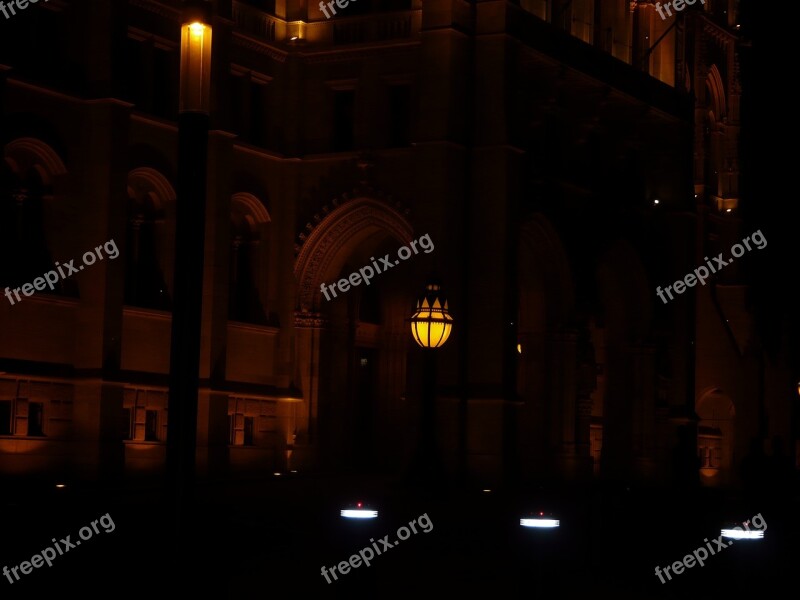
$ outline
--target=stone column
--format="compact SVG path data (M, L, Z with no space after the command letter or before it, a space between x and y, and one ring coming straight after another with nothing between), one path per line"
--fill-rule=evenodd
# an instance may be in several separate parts
M587 475L591 476L591 427L592 403L591 394L597 387L597 365L595 359L594 347L589 339L588 332L584 329L578 343L577 388L577 412L575 424L575 445L576 455L580 461L586 461L589 471Z
M632 372L634 378L633 401L634 419L632 424L633 450L635 463L634 467L636 475L646 480L655 478L656 472L655 457L656 439L655 415L656 396L655 363L655 348L647 345L637 345L630 348L631 354L630 358L633 365Z
M292 463L296 468L301 469L311 464L316 464L319 447L319 368L322 331L327 328L327 322L320 313L307 311L296 311L295 316L295 360L296 370L294 379L299 385L304 402L298 409L298 427L292 457Z

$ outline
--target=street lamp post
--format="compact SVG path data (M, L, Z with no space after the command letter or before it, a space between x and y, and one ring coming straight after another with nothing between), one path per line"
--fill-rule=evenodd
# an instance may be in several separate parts
M167 473L171 496L177 510L176 525L180 540L186 523L181 511L192 502L195 477L197 414L201 328L202 287L203 283L207 160L210 94L211 46L210 5L204 2L186 2L181 29L180 90L178 125L178 158L173 306L172 312L167 445Z
M410 318L412 337L422 349L423 371L423 386L421 395L420 426L420 442L413 468L413 478L422 480L426 483L431 483L437 480L440 473L435 437L436 397L436 357L435 350L446 343L452 330L453 319L450 314L448 302L441 294L440 285L431 283L426 286L426 292L418 299L414 315Z

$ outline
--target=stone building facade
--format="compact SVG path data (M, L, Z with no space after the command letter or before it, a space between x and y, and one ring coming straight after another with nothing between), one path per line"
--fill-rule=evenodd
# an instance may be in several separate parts
M311 468L400 473L413 453L418 420L419 360L407 323L415 299L433 272L440 278L456 321L452 337L438 352L437 438L442 459L451 474L465 466L472 480L616 477L656 480L671 476L680 451L699 452L701 475L707 484L730 483L752 437L789 436L787 370L763 364L746 307L746 272L737 264L665 306L654 293L748 234L739 215L739 41L736 0L709 0L662 21L653 3L622 0L532 0L469 2L458 0L358 0L327 19L316 5L295 0L213 2L213 73L198 429L198 465L202 475ZM155 473L164 466L167 401L174 256L180 3L166 0L50 0L0 23L0 201L2 205L2 286L14 288L112 238L120 253L12 306L0 301L0 473L94 477ZM435 248L328 302L319 288L428 233Z

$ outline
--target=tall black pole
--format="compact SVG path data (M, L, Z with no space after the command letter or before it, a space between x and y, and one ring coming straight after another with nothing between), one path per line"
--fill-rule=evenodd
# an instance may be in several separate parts
M171 492L171 501L175 502L177 532L182 539L186 523L186 509L191 506L195 479L195 467L200 348L206 202L207 158L209 118L207 114L196 112L184 112L179 115L178 177L177 186L174 281L169 384L167 455L167 471Z
M426 348L421 350L423 355L423 388L421 396L421 454L424 479L426 483L434 483L440 474L435 434L436 428L436 349Z

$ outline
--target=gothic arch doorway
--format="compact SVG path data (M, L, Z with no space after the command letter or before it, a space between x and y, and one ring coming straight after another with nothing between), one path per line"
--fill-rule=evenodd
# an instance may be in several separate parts
M574 334L568 325L573 317L574 305L573 279L566 253L560 235L544 215L534 214L520 226L518 256L517 374L517 395L520 400L517 438L520 457L520 467L523 477L551 474L558 468L574 469L576 461L575 448L576 416L575 395L570 393L565 382L567 377L560 365L570 363L574 346ZM553 456L560 457L562 464L555 464ZM588 436L588 421L585 430Z
M336 469L368 471L376 464L400 466L404 458L403 428L396 423L403 422L407 333L404 320L417 286L407 281L413 270L400 268L391 272L376 274L368 286L361 283L335 295L322 295L321 286L347 278L386 253L393 255L413 239L413 230L401 207L372 197L359 197L335 202L333 210L323 209L324 216L315 216L316 225L308 225L298 248L295 271L297 281L296 346L297 381L301 382L308 428L298 436L298 444L306 442L317 463Z

